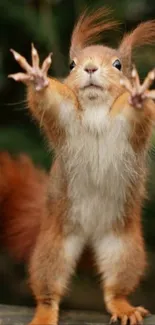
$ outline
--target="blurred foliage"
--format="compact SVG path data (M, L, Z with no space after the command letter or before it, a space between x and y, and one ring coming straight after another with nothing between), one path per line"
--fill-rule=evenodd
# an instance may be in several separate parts
M114 18L122 21L122 29L118 32L112 31L105 37L105 41L112 46L115 46L120 40L122 33L132 29L141 21L155 18L155 2L150 0L63 0L0 0L0 150L7 150L12 153L26 152L31 156L35 163L39 164L49 169L52 159L44 136L40 131L38 125L33 121L26 107L25 92L23 85L15 83L7 78L8 74L19 71L19 67L13 59L9 49L12 48L21 53L30 60L30 47L32 40L37 48L42 59L51 51L54 53L52 67L49 73L57 77L64 77L68 72L68 56L71 32L74 24L82 9L87 6L91 8L106 5L114 9ZM144 206L144 214L143 222L145 235L149 251L155 250L155 241L154 237L155 229L155 151L153 148L155 145L155 137L153 134L152 143L152 148L150 152L150 175L148 185L148 199ZM0 256L1 263L0 274L5 273L5 277L0 282L5 284L1 294L1 301L19 303L22 296L26 297L22 302L27 302L27 291L23 291L26 286L19 279L20 267L15 267L11 270L9 262L4 262L3 255ZM141 76L143 79L149 69L153 67L155 63L155 48L147 48L136 54L135 59ZM151 286L147 281L147 287L149 291ZM19 297L16 301L15 298L18 292Z

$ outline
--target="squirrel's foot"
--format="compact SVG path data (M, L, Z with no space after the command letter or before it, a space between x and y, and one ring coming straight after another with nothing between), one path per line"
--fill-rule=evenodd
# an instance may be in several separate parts
M20 81L26 84L30 84L30 83L34 85L36 91L39 91L47 87L49 83L47 76L48 71L52 62L51 57L52 53L50 53L46 59L44 61L40 69L39 64L39 56L37 50L35 49L33 43L32 45L32 49L31 53L32 59L32 66L30 66L26 59L18 53L15 51L11 49L11 53L12 52L15 59L19 64L25 71L27 73L20 73L12 74L7 77L12 78L16 81Z
M50 306L39 305L37 308L36 312L33 319L32 320L28 325L57 325L58 323L58 309L57 305L53 308Z
M133 106L138 109L142 109L143 103L143 102L146 98L155 99L155 91L153 90L150 91L148 90L150 86L151 86L155 79L155 70L150 71L144 81L143 84L140 84L140 81L138 73L135 67L134 67L131 75L132 77L132 81L127 80L129 79L124 79L126 78L120 80L121 85L130 93L129 102L129 104Z
M123 299L114 299L110 302L109 306L109 310L112 314L111 321L110 319L110 324L117 322L119 320L121 321L121 325L128 325L126 324L133 325L141 325L143 322L143 318L149 314L149 311L145 309L142 307L134 307L129 304L126 300L122 298Z

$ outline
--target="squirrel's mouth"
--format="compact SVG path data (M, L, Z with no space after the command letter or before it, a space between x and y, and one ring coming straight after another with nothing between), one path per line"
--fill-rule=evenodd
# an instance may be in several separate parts
M85 89L83 90L88 89L98 89L103 90L103 87L99 85L97 85L93 83L89 83L89 84L83 87L82 89Z

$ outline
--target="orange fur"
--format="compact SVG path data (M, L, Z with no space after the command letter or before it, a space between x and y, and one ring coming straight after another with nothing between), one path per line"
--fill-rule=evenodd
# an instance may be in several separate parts
M79 51L83 48L101 39L102 35L103 32L115 28L120 24L114 20L108 19L108 14L112 12L107 8L103 7L89 14L87 10L81 15L75 27L72 35L70 53L70 57L73 58L77 53Z
M57 324L58 320L58 314L59 310L58 305L55 304L55 306L46 306L38 305L37 309L36 310L36 315L31 324L29 325L34 324L39 325L48 324L53 325Z
M34 98L33 93L33 89L30 87L28 90L27 98L29 106L32 112L33 113L40 124L40 128L44 127L46 129L46 133L52 138L52 141L55 147L55 144L60 144L65 137L65 133L63 129L61 127L57 117L58 113L58 108L61 103L63 98L64 98L69 101L74 102L75 107L78 109L79 107L77 99L74 93L67 85L63 85L58 81L54 79L50 78L49 81L50 87L48 87L45 91L47 101L42 101L42 93L38 92ZM55 89L55 94L52 98L52 101L51 98L51 94L50 89L51 87L54 91ZM52 113L51 115L51 110L48 110L49 106L52 106ZM38 109L36 112L35 108L37 104Z
M132 125L132 131L130 136L130 140L135 151L140 153L142 149L146 146L148 146L148 141L150 140L152 131L152 122L154 121L155 117L155 113L154 104L152 100L145 99L145 109L137 112L136 113L134 109L128 102L128 92L124 92L121 96L118 97L113 106L110 113L111 116L114 117L122 111L122 107L126 107L123 114L129 119Z
M44 216L47 185L47 175L40 169L35 167L30 159L26 155L22 155L17 159L13 159L8 153L0 153L0 218L1 238L2 242L8 249L11 254L18 259L27 261L31 254L36 241L37 236L39 232L41 220Z

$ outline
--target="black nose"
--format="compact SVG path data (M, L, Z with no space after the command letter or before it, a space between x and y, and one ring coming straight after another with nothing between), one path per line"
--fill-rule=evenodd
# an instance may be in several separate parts
M97 67L93 67L89 68L91 67L87 67L84 69L87 73L91 74L97 71L99 69Z

